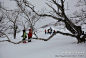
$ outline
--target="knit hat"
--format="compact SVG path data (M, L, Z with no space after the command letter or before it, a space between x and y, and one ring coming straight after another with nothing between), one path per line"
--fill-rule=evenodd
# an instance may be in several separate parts
M31 31L31 29L28 30Z
M22 31L25 32L25 29Z

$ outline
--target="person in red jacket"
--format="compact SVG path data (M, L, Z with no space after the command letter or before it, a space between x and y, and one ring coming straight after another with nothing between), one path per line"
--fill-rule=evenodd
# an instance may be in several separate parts
M47 30L48 32L49 34L49 29Z
M55 31L54 29L53 33L57 32Z
M29 28L28 39L29 41L27 42L31 42L32 34L31 28L30 30Z

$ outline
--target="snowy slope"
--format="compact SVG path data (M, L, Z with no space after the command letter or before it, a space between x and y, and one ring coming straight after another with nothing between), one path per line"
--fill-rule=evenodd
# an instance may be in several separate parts
M51 39L49 41L45 41L32 39L32 42L28 43L29 42L26 43L14 44L7 42L0 42L0 58L86 58L86 43L83 43L77 44L77 40L75 38L67 36L63 36L63 35L58 34ZM44 29L40 29L38 30L42 32L38 32L38 37L45 38L49 37L50 35L51 34L47 34L45 35L44 33ZM15 40L11 37L13 36L11 35L8 36L12 39L11 40L16 42L22 40L21 36L22 34L22 32L17 34L17 38ZM0 38L1 39L6 39L4 38Z

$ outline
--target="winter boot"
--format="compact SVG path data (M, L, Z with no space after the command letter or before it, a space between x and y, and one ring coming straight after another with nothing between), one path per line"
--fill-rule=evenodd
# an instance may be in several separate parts
M22 43L24 43L23 41Z
M23 42L26 43L26 41Z
M30 42L31 42L31 40L27 41Z

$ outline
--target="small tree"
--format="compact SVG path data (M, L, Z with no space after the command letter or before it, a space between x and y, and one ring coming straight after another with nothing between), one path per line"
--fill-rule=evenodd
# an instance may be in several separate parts
M81 6L81 7L85 7L80 9L82 10L78 11L80 12L76 11L72 14L75 16L71 17L71 18L75 19L75 22L76 24L81 26L85 24L86 18L86 0L79 0L75 6L77 7L77 8ZM76 20L77 19L79 20Z
M13 10L15 11L11 10L6 10L3 6L1 9L3 10L1 10L5 16L6 17L4 18L9 20L5 20L5 24L7 21L7 25L5 25L9 27L9 28L14 30L14 40L16 37L16 32L18 27L17 22L19 22L18 18L19 20L19 13L20 15L19 10Z
M2 11L2 6L0 1L0 31L5 32L7 31L9 27L6 26L8 22L5 22L5 18L6 18L4 14L4 11Z

